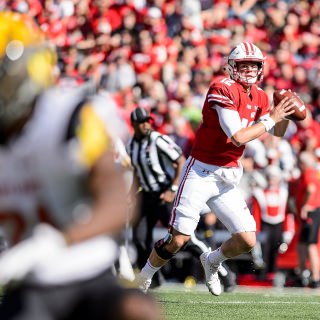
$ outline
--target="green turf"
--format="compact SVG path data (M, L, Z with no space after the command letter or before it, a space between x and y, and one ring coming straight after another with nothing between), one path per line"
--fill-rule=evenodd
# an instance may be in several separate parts
M208 319L227 320L234 319L239 320L243 319L266 320L283 320L287 319L298 320L302 319L307 320L320 319L320 291L311 289L289 290L285 289L279 290L271 290L268 288L238 288L232 293L224 293L218 297L213 296L202 286L197 286L192 289L186 289L182 286L166 286L152 291L157 300L163 309L164 319L169 320L204 320Z

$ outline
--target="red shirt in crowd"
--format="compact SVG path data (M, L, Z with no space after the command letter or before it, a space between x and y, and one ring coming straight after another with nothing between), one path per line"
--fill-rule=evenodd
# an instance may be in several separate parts
M313 184L315 187L315 192L311 194L309 198L306 203L309 207L314 208L312 209L320 208L320 171L315 168L311 167L304 170L303 169L300 179L299 188L299 192L297 192L297 205L299 212L303 204L307 186Z

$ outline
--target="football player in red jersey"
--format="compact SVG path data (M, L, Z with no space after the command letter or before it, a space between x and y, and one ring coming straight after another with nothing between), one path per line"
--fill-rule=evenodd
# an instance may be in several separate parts
M263 70L265 58L259 48L250 43L244 42L236 46L229 54L226 69L230 77L220 77L213 80L207 93L202 112L203 120L197 132L195 141L191 155L186 162L180 178L180 182L171 216L170 225L167 235L156 243L145 266L136 279L140 289L146 292L152 280L152 276L186 244L198 224L200 212L206 203L232 235L216 251L203 253L200 257L205 273L207 287L212 294L220 295L221 287L218 275L218 271L222 262L228 259L250 251L256 244L256 224L237 186L242 174L242 167L239 160L243 153L246 143L261 136L266 132L278 136L283 136L289 123L285 118L292 113L293 103L288 99L283 99L278 105L271 109L269 103L267 94L256 85L263 77Z

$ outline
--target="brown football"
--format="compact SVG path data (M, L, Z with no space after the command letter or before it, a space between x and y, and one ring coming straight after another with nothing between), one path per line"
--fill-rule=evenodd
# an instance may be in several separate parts
M306 117L306 107L304 103L297 93L283 89L281 90L276 90L273 95L274 106L278 106L277 105L280 101L286 97L291 98L294 100L294 104L295 104L294 108L295 112L286 118L295 121L301 121L305 119Z

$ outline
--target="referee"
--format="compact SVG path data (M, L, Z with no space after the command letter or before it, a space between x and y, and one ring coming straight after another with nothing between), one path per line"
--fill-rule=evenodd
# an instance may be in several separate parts
M153 130L150 123L151 117L145 109L141 108L136 108L131 114L130 119L134 130L134 134L127 144L127 151L131 159L131 162L134 169L133 177L133 181L131 189L132 194L138 193L139 197L139 212L137 220L133 223L133 241L137 249L137 264L139 268L143 267L153 247L153 229L159 221L166 228L168 224L173 203L178 186L179 178L182 168L185 162L185 158L180 147L169 137ZM158 279L154 279L155 285Z

